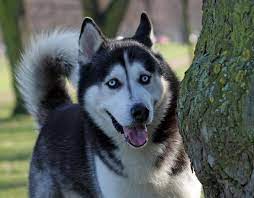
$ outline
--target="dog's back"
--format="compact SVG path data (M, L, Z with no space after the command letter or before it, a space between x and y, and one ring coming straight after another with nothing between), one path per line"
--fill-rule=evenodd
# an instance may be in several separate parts
M95 183L93 183L93 170L86 152L88 146L85 141L83 130L83 117L81 109L79 105L69 104L63 104L48 114L48 121L43 126L40 131L40 133L35 146L30 169L30 179L29 183L30 189L30 196L35 198L46 197L96 197L97 192L95 191L96 187Z

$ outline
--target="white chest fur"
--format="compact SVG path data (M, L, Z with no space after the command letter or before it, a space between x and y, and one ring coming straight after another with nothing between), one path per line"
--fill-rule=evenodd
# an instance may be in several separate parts
M95 159L96 173L99 186L103 195L103 198L117 198L119 195L118 188L118 184L122 179L116 174L112 171L108 169L108 168L101 160L98 156L95 156Z
M182 198L188 197L193 198L197 198L200 194L200 190L201 186L197 179L188 171L177 177L172 178L168 181L166 186L156 185L156 183L149 182L140 184L134 182L129 178L119 176L112 171L108 169L108 168L96 155L95 159L97 179L102 193L104 198L138 198Z
M136 198L148 198L161 197L161 196L154 192L153 186L150 184L133 184L128 178L119 176L112 171L108 169L108 168L96 155L95 159L96 169L97 178L102 194L103 194L103 198L131 198L129 197Z

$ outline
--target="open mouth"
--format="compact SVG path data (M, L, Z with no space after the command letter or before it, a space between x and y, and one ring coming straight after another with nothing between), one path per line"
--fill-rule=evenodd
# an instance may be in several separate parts
M147 128L145 124L135 124L131 126L121 126L113 116L107 111L106 111L108 115L109 115L116 130L123 135L127 143L135 148L139 148L143 146L147 143L148 139L148 133Z

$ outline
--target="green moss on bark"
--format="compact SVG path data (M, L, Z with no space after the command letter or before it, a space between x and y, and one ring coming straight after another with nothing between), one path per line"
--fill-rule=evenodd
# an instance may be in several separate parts
M254 191L254 91L254 2L250 0L206 0L203 6L203 28L196 48L194 60L181 85L180 98L178 106L179 118L179 123L186 147L198 176L204 186L204 189L206 197L254 197Z

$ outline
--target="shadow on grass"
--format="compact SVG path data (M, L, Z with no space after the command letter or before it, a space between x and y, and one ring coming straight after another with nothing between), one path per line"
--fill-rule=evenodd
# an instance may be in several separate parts
M26 160L26 161L30 159L31 159L31 153L16 153L18 154L10 155L2 156L1 154L0 159L0 163L3 161L7 161L11 162L16 161L22 161Z
M21 115L17 115L13 116L11 115L4 117L0 117L0 123L2 122L5 123L3 122L8 123L15 121L22 121L22 120L30 118L30 115L26 114L19 114Z
M0 184L0 190L6 190L14 188L27 187L27 183L23 181L16 181L16 182L14 181L11 183L8 182Z
M37 128L35 124L33 123L31 118L27 116L19 116L21 117L9 118L0 118L0 134L6 134L6 133L10 135L10 137L15 134L29 133L35 135L36 128Z
M6 118L0 118L0 123L3 123L12 121L14 119L10 116Z

